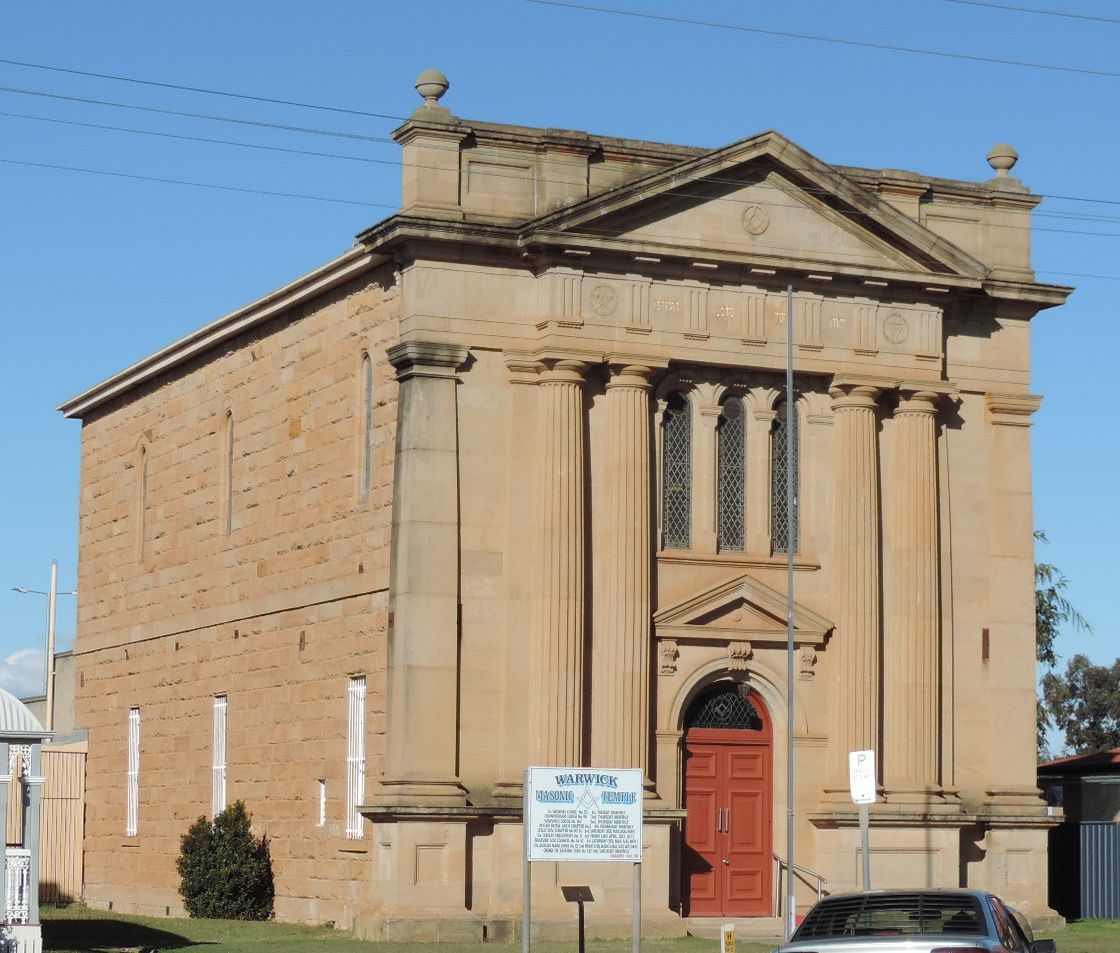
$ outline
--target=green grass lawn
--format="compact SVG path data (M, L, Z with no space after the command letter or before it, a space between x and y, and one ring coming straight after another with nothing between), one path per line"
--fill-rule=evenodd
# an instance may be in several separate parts
M198 947L197 953L306 953L323 949L328 953L457 953L460 949L476 953L519 953L520 945L492 944L469 944L376 943L354 940L348 933L330 928L285 924L137 917L74 906L59 908L45 907L42 912L45 953L108 953L123 950L183 950ZM1060 953L1117 953L1120 949L1120 921L1087 921L1072 924L1053 934ZM718 950L718 941L689 938L669 940L646 940L642 945L646 953L711 953ZM630 941L588 941L588 953L630 953ZM572 953L574 942L533 943L534 953ZM737 953L770 953L772 945L739 941Z

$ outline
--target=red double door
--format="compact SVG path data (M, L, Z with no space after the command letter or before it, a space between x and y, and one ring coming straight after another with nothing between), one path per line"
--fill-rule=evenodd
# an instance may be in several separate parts
M693 729L685 737L685 804L687 811L683 865L686 916L772 916L772 749L770 732Z

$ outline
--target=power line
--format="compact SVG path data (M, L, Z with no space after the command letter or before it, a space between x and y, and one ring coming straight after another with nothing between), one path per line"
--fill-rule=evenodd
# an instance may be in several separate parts
M0 157L0 163L111 177L144 181L161 184L170 184L274 197L281 197L358 206L394 209L399 207L387 204L364 202L347 199L277 191L264 190L168 178L147 176L116 171L92 169L47 163L12 159Z
M208 144L212 144L320 158L426 169L434 169L435 167L393 160L330 153L172 133L101 124L7 112L0 112L0 116L42 122ZM681 198L704 198L713 202L727 202L744 205L761 204L769 208L799 208L798 203L762 202L752 198L739 199L726 196L716 197L673 190ZM1120 222L1120 218L1104 216L1063 215L1059 213L1038 213L1051 218L1092 221L1107 224ZM1035 226L1033 231L1106 237L1120 237L1116 234ZM479 170L479 174L501 178L520 179L512 174ZM847 217L869 218L866 212L857 211ZM781 191L769 183L759 182L755 186ZM1019 228L1018 226L993 223L989 227ZM806 189L811 193L829 194L826 190ZM736 180L724 180L732 184L741 184Z
M5 164L149 182L159 184L167 184L273 197L293 198L302 200L397 210L398 206L385 203L365 202L347 199L278 191L273 191L135 174L5 158L0 157L0 162ZM1120 275L1115 275L1035 269L1036 274L1047 274L1101 280L1120 280ZM763 253L786 251L804 251L793 247L768 244L763 247L733 242L732 244ZM862 258L864 263L871 262L871 257L833 252L833 254L857 262ZM678 236L650 234L646 237L671 239L676 240ZM1120 237L1119 233L1108 237ZM937 275L931 275L932 281Z
M358 110L328 105L273 98L222 90L163 82L48 65L0 58L0 64L13 66L109 80L113 81L245 100L272 104L327 111L364 117L402 121L405 117L382 113Z
M48 123L164 138L175 140L221 145L313 157L334 159L368 163L401 166L402 161L338 154L227 140L102 124L0 111L0 117L15 118Z
M1056 64L1049 64L979 55L896 45L838 37L770 29L691 18L618 9L573 2L569 0L522 0L522 2L573 10L643 19L685 25L719 29L853 47L940 58L1092 76L1120 79L1120 72Z
M148 106L80 97L12 87L0 87L1 92L118 108L172 116L243 125L339 138L382 143L393 143L392 138L371 136L309 127L294 126L257 120L252 120L209 114L188 112Z
M140 111L164 115L242 125L253 127L369 142L392 144L396 141L389 137L370 136L312 127L305 127L210 114L197 113L126 103L73 96L20 88L0 87L1 92ZM1032 193L1039 197L1074 202L1120 206L1120 199L1110 199L1049 193ZM729 184L736 180L714 177L707 180L716 183ZM553 164L576 165L580 163L552 160ZM434 147L450 151L459 151L459 147ZM544 2L544 0L527 0L527 2ZM823 190L806 189L810 193ZM805 171L794 167L794 171Z
M946 2L964 5L988 8L999 10L1089 21L1116 24L1120 24L1120 19L1116 18L1074 13L990 2L983 2L983 0L946 0Z

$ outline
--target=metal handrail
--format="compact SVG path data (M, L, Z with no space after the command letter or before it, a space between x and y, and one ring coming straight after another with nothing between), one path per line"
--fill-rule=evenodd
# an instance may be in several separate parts
M791 865L788 861L774 852L772 855L777 867L777 876L775 880L774 917L781 917L783 913L781 906L783 891L781 882L783 869L789 870L790 868L794 871L815 879L818 902L824 896L824 885L829 882L822 874L795 863Z

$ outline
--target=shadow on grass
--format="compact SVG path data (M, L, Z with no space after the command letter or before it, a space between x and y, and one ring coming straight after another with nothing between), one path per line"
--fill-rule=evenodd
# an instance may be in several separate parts
M115 950L122 948L171 950L205 945L171 932L132 922L102 917L95 918L43 920L42 925L44 951L59 950L92 951Z

